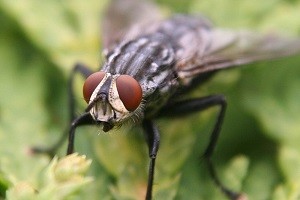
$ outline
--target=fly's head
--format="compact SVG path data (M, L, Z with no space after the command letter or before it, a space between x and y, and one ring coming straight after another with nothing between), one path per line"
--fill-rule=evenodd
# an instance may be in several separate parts
M96 72L89 76L86 80L83 87L83 94L85 101L89 104L87 109L90 113L94 120L100 123L103 123L103 131L108 131L116 125L121 123L132 116L136 112L140 106L142 101L142 90L140 84L132 77L128 75L121 75L119 74L113 75L109 73L101 72Z

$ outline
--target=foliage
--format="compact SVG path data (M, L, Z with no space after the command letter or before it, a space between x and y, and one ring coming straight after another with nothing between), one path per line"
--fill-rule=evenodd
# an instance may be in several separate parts
M100 54L101 44L101 33L99 22L108 1L92 0L84 1L76 0L70 1L0 0L0 61L0 95L0 199L100 199L143 199L146 186L148 160L147 149L139 127L126 127L104 135L99 128L83 128L77 131L76 150L94 161L89 169L89 161L84 161L84 171L88 170L94 181L82 174L81 170L74 174L67 170L60 173L59 180L71 173L67 180L73 180L74 176L81 177L71 185L53 183L53 167L62 162L55 159L51 161L44 155L32 155L29 150L33 145L51 145L57 140L68 124L66 83L73 64L80 61L96 69L102 61ZM229 105L221 137L213 158L223 182L235 190L244 192L250 199L261 200L269 199L282 200L295 200L300 198L300 94L299 89L300 60L298 55L294 57L265 62L236 69L221 72L210 82L197 90L193 95L205 95L213 93L222 93L226 95ZM207 168L199 158L207 142L216 112L212 110L185 118L159 120L158 124L162 133L160 150L158 155L154 189L156 199L226 199L214 185L208 175ZM300 36L300 0L276 0L254 1L216 0L203 1L197 0L189 0L184 4L180 1L160 0L158 6L169 13L175 12L202 13L207 16L218 26L233 28L247 28L262 32L276 32L292 36ZM79 77L75 88L78 90L77 99L79 104L78 113L85 107L81 92L82 81ZM58 155L63 156L65 145Z

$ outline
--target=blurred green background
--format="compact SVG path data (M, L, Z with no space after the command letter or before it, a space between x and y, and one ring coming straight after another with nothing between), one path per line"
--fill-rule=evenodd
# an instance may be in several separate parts
M6 190L11 189L20 182L26 182L38 191L43 187L40 182L41 174L52 173L45 169L50 161L47 156L30 154L30 147L54 144L68 125L68 111L66 85L73 64L79 61L87 64L96 70L103 61L101 54L101 37L100 20L108 1L96 0L54 0L50 1L28 0L0 0L0 167L0 199L5 199ZM300 200L300 55L288 58L249 65L241 68L220 72L213 80L196 91L193 96L221 93L226 95L229 105L220 140L213 158L221 178L224 183L237 191L243 191L249 199L260 200ZM111 133L103 133L99 127L77 129L76 150L94 161L88 174L95 178L93 182L79 187L78 192L71 195L66 195L61 199L143 199L146 185L148 162L147 149L142 136L140 128L131 128L125 126ZM213 184L209 177L205 165L199 158L208 140L216 115L215 109L185 118L157 121L161 132L161 144L158 156L154 188L154 198L160 200L176 199L207 200L226 199ZM213 21L216 26L238 29L250 29L262 32L274 32L290 36L300 36L300 0L294 0L208 0L204 1L196 0L157 0L158 5L164 13L201 13ZM80 105L76 113L81 113L85 105L81 95L82 79L78 77L76 83L77 93L76 100ZM38 192L23 199L52 199L39 196ZM57 154L62 157L65 152L66 144Z

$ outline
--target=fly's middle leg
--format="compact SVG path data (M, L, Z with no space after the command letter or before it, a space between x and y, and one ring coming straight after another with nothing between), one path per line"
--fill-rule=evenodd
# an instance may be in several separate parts
M156 158L157 154L159 148L160 136L158 129L154 123L153 122L153 121L148 120L144 120L142 126L143 124L144 133L148 146L149 150L150 164L149 163L148 181L147 190L145 199L147 200L151 200L152 198L152 190L154 177L155 163Z

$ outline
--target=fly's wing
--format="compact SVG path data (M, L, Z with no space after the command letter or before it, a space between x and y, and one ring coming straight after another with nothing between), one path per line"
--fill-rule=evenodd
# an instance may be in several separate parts
M198 31L194 32L194 37L195 35L199 38L194 38L195 44L191 45L186 42L181 42L181 43L191 57L186 54L182 54L177 57L179 61L177 64L177 69L179 77L186 82L187 82L196 76L203 73L216 71L222 69L233 67L257 61L263 60L274 59L299 53L300 55L300 39L296 39L286 38L270 34L271 35L262 35L257 33L246 31L236 31L221 29L202 29L198 27Z
M104 48L108 51L112 50L116 44L122 41L132 39L139 35L144 34L150 32L155 28L154 26L162 17L158 9L151 1L143 0L112 0L107 9L104 18L102 26L103 36L103 42Z

